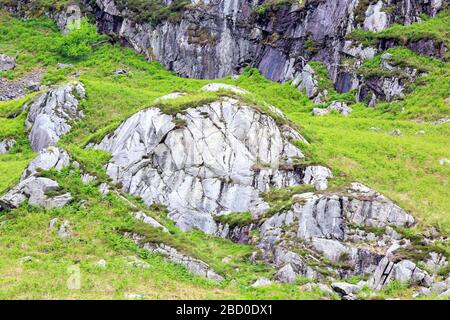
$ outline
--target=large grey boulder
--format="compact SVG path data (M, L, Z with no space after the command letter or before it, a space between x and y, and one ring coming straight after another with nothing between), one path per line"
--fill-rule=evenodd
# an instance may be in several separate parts
M16 62L15 58L8 56L4 54L0 54L0 72L8 71L14 69L16 66Z
M47 178L31 176L22 181L5 195L0 198L0 210L10 210L18 207L27 200L31 205L44 207L44 208L49 209L57 207L62 207L72 200L72 197L68 193L52 196L47 195L50 193L57 192L61 189L57 182Z
M59 171L66 167L70 164L70 158L66 151L55 147L50 147L40 152L37 157L32 160L24 171L18 185L17 185L0 198L0 210L10 210L18 207L27 200L31 205L40 206L48 209L58 207L62 207L71 201L73 197L68 193L60 193L60 187L58 183L50 179L38 176L39 171L47 171L53 169Z
M30 131L29 138L33 151L41 151L47 147L55 144L59 140L61 136L69 132L71 128L71 122L75 121L83 117L83 113L80 107L80 100L85 98L85 93L84 86L80 83L74 82L51 89L46 93L41 95L25 106L28 111L28 115L25 124Z
M114 132L105 137L101 143L94 147L111 153L112 157L106 168L108 174L114 182L123 184L123 191L141 197L148 206L156 202L166 204L169 209L169 217L183 230L197 228L213 235L218 231L213 215L250 211L257 217L268 209L268 205L260 198L259 193L267 190L271 187L283 187L302 184L302 169L293 166L294 159L303 157L302 152L291 143L292 133L288 130L280 130L274 119L252 107L247 106L234 99L225 99L203 106L189 109L175 117L161 113L160 109L152 108L140 112L129 118ZM322 184L325 177L317 175L313 182L318 181ZM289 133L289 137L284 136L285 131Z
M70 157L68 153L64 150L56 147L51 146L41 151L33 160L32 160L24 171L22 175L22 180L29 176L37 174L40 171L48 171L52 169L59 171L66 167L70 164Z

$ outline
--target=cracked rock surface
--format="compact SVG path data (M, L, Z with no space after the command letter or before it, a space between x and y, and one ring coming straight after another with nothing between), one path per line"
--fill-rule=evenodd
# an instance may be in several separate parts
M290 143L294 130L280 130L275 120L252 107L242 105L238 100L226 98L201 107L188 109L175 117L184 124L177 127L174 116L163 114L159 109L151 108L140 112L129 118L116 130L95 147L111 153L112 157L106 168L109 176L117 183L121 183L124 191L142 198L148 206L156 202L168 205L170 218L177 222L177 226L185 230L196 228L210 234L215 234L218 228L212 216L232 212L250 211L257 216L269 209L267 205L258 194L272 187L285 187L304 183L304 170L293 165L296 158L303 158L302 152ZM325 177L322 170L309 170L308 182L323 184ZM321 174L315 178L310 175L317 171Z
M28 111L28 115L25 123L28 130L30 130L29 137L33 151L40 151L49 146L55 145L61 136L69 132L71 128L71 122L83 118L83 113L80 109L80 100L86 98L84 87L81 83L74 82L50 89L49 91L41 95L25 106Z

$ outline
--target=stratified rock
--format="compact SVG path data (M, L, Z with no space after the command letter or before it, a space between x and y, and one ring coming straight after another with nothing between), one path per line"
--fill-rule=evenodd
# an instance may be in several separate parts
M0 141L0 154L4 154L8 153L11 148L13 148L16 143L17 142L13 139L9 138L5 139Z
M213 214L221 215L231 212L242 212L249 211L258 216L269 208L260 197L259 193L267 190L271 187L285 187L302 183L303 170L292 165L294 158L303 158L302 152L289 142L293 134L284 128L281 132L275 120L252 107L242 105L238 100L226 98L201 107L188 109L182 114L176 115L185 125L177 127L173 116L162 114L159 109L151 108L140 112L129 118L113 133L104 138L96 148L112 153L112 157L107 167L107 173L115 182L123 184L123 191L141 197L148 206L156 202L166 204L169 210L169 218L177 222L177 226L185 230L197 228L214 235L217 231L217 225L213 218ZM323 176L317 176L318 181L323 185ZM289 139L284 137L284 132L289 132Z
M8 56L4 54L0 54L0 72L8 71L14 69L16 66L16 62L15 58Z
M69 83L69 84L51 89L46 93L39 96L24 107L29 110L26 122L26 126L30 131L29 137L33 151L40 151L49 146L56 144L60 137L70 131L71 127L70 123L83 117L83 113L80 109L80 103L79 99L85 99L85 93L83 85L79 83Z
M0 210L10 210L18 207L27 200L32 205L41 206L48 209L58 207L62 207L71 201L72 197L69 193L59 194L60 188L58 183L50 179L38 176L39 171L47 171L51 169L60 170L69 165L70 161L69 156L66 151L55 147L49 147L39 153L37 157L33 159L24 171L21 178L20 183L0 198Z

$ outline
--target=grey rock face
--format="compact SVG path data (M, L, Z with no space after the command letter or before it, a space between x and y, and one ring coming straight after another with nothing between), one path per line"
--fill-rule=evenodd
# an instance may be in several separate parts
M79 6L74 4L68 6L64 12L59 13L56 20L57 24L61 31L65 34L69 33L69 32L71 28L75 28L79 26L81 19L81 10Z
M289 263L297 275L315 278L321 278L315 266L320 265L320 260L325 258L329 262L322 267L338 273L337 277L344 278L354 275L364 275L371 274L377 270L382 259L388 252L391 245L397 244L401 238L389 225L396 225L406 227L412 226L414 222L413 218L385 197L374 191L358 183L354 183L345 191L325 194L315 193L307 193L294 195L292 199L293 203L292 207L284 212L280 212L265 220L259 229L260 233L260 239L257 244L261 251L262 259L280 268ZM361 230L371 226L386 227L386 232L382 237ZM344 269L328 266L333 265L345 265ZM355 228L355 224L362 229ZM297 252L304 252L301 256Z
M14 69L16 66L16 62L15 58L2 54L0 54L0 72L8 71Z
M8 153L11 148L16 144L16 141L14 139L8 138L4 140L1 140L0 143L0 154L4 154Z
M193 5L181 12L178 22L164 21L157 25L153 25L130 20L127 10L111 0L84 1L95 15L101 31L117 35L121 41L144 55L150 60L158 60L165 66L184 76L196 78L217 78L238 73L247 65L260 69L263 75L274 81L284 81L293 80L300 76L307 62L313 59L324 62L328 67L332 80L336 79L342 50L345 44L345 36L357 27L364 27L369 30L381 30L394 23L409 23L418 21L421 13L436 14L440 9L430 2L424 3L419 0L385 1L373 2L364 9L363 25L356 18L360 9L356 0L334 0L318 1L304 5L295 4L282 6L264 16L255 14L255 9L260 2L241 0L212 2L208 1L192 1ZM314 81L306 81L302 87L306 88L310 95L314 95ZM310 43L315 43L312 49Z
M84 99L85 95L84 86L80 83L70 83L66 85L51 89L46 93L39 96L32 102L25 106L29 111L26 121L26 126L30 131L29 137L33 151L40 151L47 147L55 144L61 136L69 132L71 128L71 122L79 119L83 117L83 113L80 109L80 103L79 99Z
M107 167L107 174L116 182L121 182L125 192L141 197L148 206L156 202L166 204L169 209L169 217L177 222L177 226L185 230L197 228L213 235L217 232L217 226L213 218L213 214L250 211L257 216L269 208L259 196L260 192L266 191L270 186L283 187L302 183L302 170L292 169L290 164L295 157L303 157L302 152L289 142L293 132L288 131L291 136L284 138L283 133L272 118L260 113L256 109L243 105L237 100L227 98L221 101L193 109L189 109L175 117L184 123L177 127L173 116L162 114L159 109L151 108L138 113L127 120L113 133L106 137L96 148L112 153L112 158ZM312 182L323 184L324 175L311 178Z
M314 185L315 189L319 191L327 190L328 186L328 179L333 177L333 175L330 169L322 166L308 166L305 171L303 179L304 184L309 184Z

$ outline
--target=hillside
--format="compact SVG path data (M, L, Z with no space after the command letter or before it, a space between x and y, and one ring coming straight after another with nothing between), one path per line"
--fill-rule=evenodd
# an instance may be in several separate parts
M445 5L439 9L416 5L409 12L395 6L386 11L386 25L367 28L361 14L370 6L380 15L374 0L356 9L349 20L347 1L336 1L335 16L327 18L328 35L316 25L332 1L278 1L236 2L241 9L233 12L226 3L212 8L176 0L168 6L158 1L120 1L114 11L113 1L81 1L81 27L73 29L64 24L72 19L66 2L26 1L18 12L14 1L0 0L0 49L1 59L0 89L0 299L383 299L387 298L448 299L450 214L449 161L450 67L448 57L450 14ZM67 286L72 270L80 270L81 288L74 290ZM395 271L381 283L376 271L386 264ZM254 24L262 31L256 43L249 39ZM188 42L175 38L171 32L188 35ZM9 67L4 57L14 57L14 68ZM354 21L354 28L339 21ZM149 11L158 15L135 15ZM341 281L351 286L344 290Z

